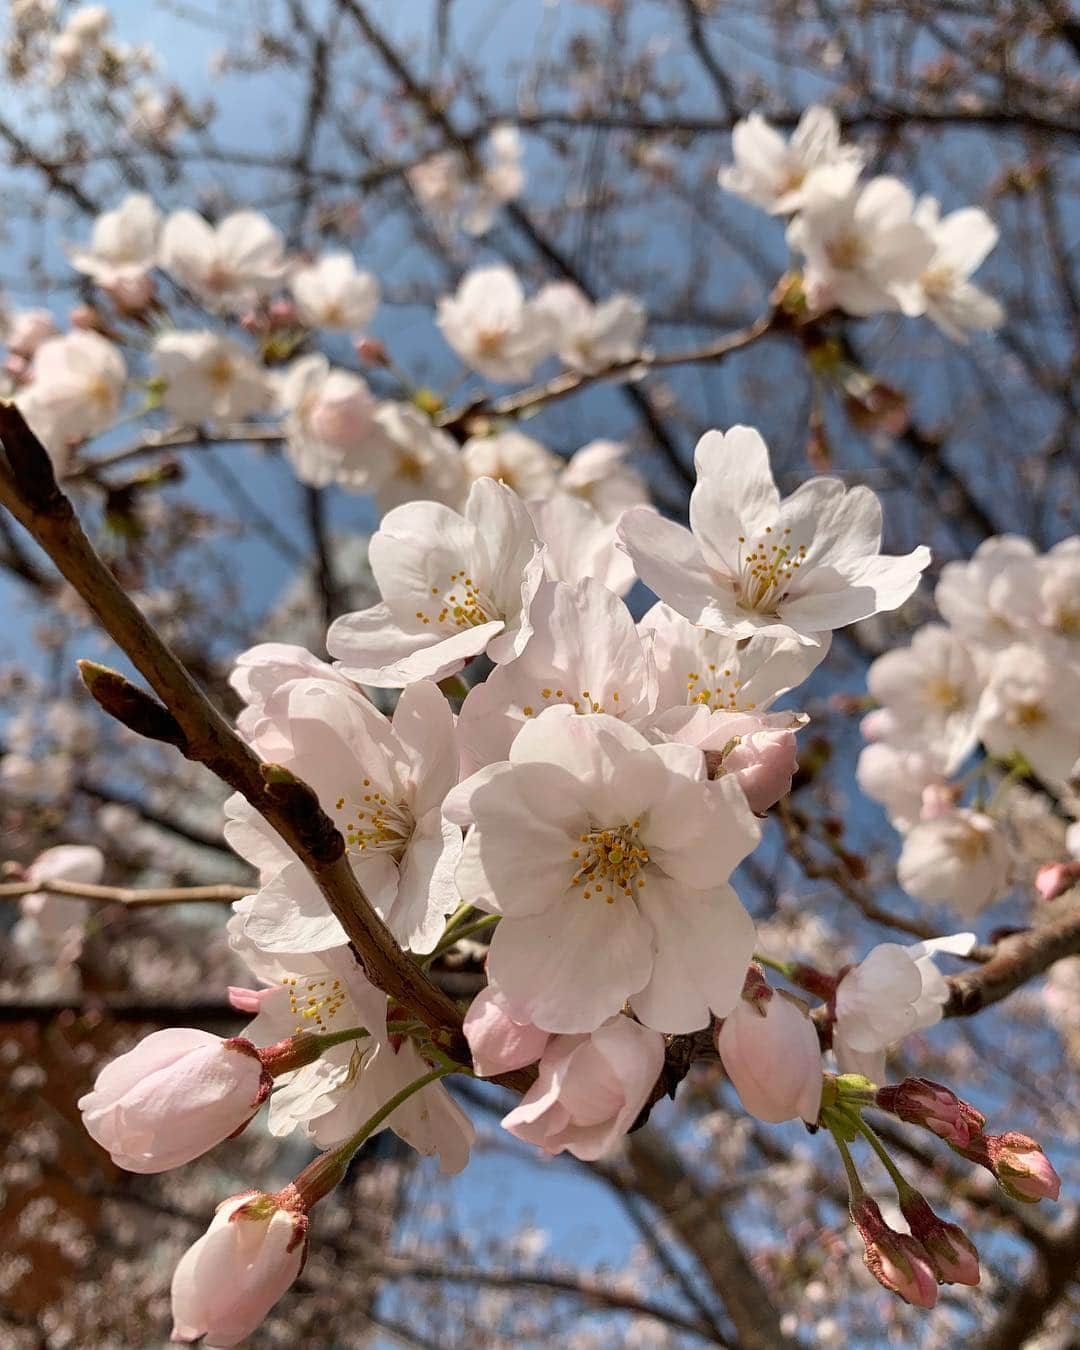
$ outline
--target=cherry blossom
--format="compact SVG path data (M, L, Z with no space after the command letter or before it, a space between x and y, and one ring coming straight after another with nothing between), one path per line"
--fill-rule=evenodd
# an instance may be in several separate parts
M617 441L597 440L587 444L573 454L559 478L559 491L579 497L593 507L603 520L614 523L625 510L633 506L649 504L651 498L643 476L626 462L627 448Z
M350 253L338 252L324 255L313 263L295 267L289 279L289 286L296 303L300 319L310 327L336 330L365 329L370 322L379 304L379 287L376 278L367 272L359 270Z
M376 505L382 515L409 501L430 500L461 510L467 497L468 483L462 459L452 438L432 424L430 419L410 404L386 401L379 404L374 415L381 435L380 455L385 462L385 474L376 490Z
M490 987L485 987L473 1000L465 1017L462 1028L468 1041L475 1071L480 1077L489 1077L524 1067L538 1060L551 1039L551 1034L529 1023L519 1023L510 1015L500 994Z
M789 792L797 764L796 730L808 720L805 716L793 713L741 713L696 705L665 709L653 718L647 729L650 738L693 746L703 753L707 774L710 779L729 777L740 787L752 811L759 816Z
M723 188L773 214L790 214L804 206L806 181L817 169L830 168L853 185L863 165L865 154L857 147L842 143L838 124L832 111L820 105L812 105L803 114L788 141L759 113L753 113L736 123L732 133L732 147L736 162L720 171L719 182Z
M474 269L466 274L454 295L441 298L437 305L436 321L449 345L474 370L495 381L524 381L529 379L537 365L554 351L557 334L554 321L532 301L526 301L520 282L509 267L499 265Z
M500 206L516 198L525 184L520 137L516 126L500 125L492 129L483 147L483 162L478 166L468 166L460 153L454 150L439 152L409 169L407 175L409 185L423 204L431 210L452 216L466 233L480 237L491 228Z
M76 331L43 341L36 349L30 371L31 386L19 396L18 403L28 422L54 458L63 461L71 445L107 430L118 415L122 402L127 372L123 357L117 347L96 333Z
M989 599L994 609L1008 616L1009 624L1026 638L1038 640L1050 639L1059 642L1065 659L1072 665L1080 664L1080 538L1073 536L1062 541L1042 556L1017 556L994 580L991 586Z
M370 543L369 562L383 601L369 609L341 616L330 626L326 646L345 674L359 683L377 687L400 687L421 679L439 680L460 670L469 659L484 651L497 663L519 655L531 635L530 608L544 571L541 545L525 505L511 489L486 478L472 484L463 514L436 502L410 502L387 513Z
M836 306L857 317L898 308L908 316L923 313L927 298L920 282L935 254L935 242L914 217L914 199L909 189L896 178L878 177L863 186L856 185L847 167L821 170L809 180L799 215L794 218L786 233L789 246L806 258L805 287L811 308L820 311Z
M594 372L610 365L629 361L640 352L647 316L644 306L630 295L619 294L601 302L594 302L572 283L558 282L547 285L537 293L534 306L552 319L556 334L555 349L560 359L568 367L586 372Z
M211 309L236 312L249 307L262 295L274 288L283 277L286 269L283 240L279 232L265 217L254 211L239 211L227 216L215 226L193 211L185 209L170 213L162 229L159 252L159 265Z
M619 522L618 533L640 576L662 600L697 625L741 639L760 633L819 645L825 632L901 605L914 591L931 555L922 545L903 557L880 555L881 507L875 495L865 487L846 489L838 479L814 478L782 501L770 471L767 447L758 432L749 427L734 427L729 432L709 431L698 443L694 457L698 480L690 499L690 530L640 507L626 512Z
M277 389L278 405L285 413L286 449L300 481L319 487L335 481L354 490L367 491L378 488L391 471L391 460L376 416L379 406L363 378L349 371L332 367L324 356L316 352L293 361L280 381Z
M50 881L62 881L95 884L101 881L105 866L105 857L98 848L90 845L61 845L42 851L26 870L26 880L42 888L24 896L20 900L21 918L12 931L13 940L25 951L65 965L77 960L81 953L89 907L85 900L57 894L47 889Z
M530 511L538 534L544 545L544 571L549 579L574 584L585 579L596 579L617 595L625 596L637 581L633 562L620 546L616 521L606 520L585 500L557 491L548 498L530 503Z
M30 359L41 344L58 333L54 317L47 309L31 309L18 312L11 316L6 325L4 336L4 340L10 352L25 359Z
M461 459L466 472L471 480L488 477L501 482L527 500L547 496L554 490L559 475L560 461L538 441L514 429L490 435L469 437L462 448Z
M781 992L769 991L770 998L741 998L732 1013L724 1019L715 1039L722 1063L745 1109L758 1118L773 1124L800 1117L810 1125L816 1123L820 1108L823 1083L820 1046L817 1033L804 1005Z
M550 1040L541 1057L537 1081L502 1121L503 1127L519 1138L537 1145L552 1155L567 1151L584 1161L594 1161L611 1152L633 1124L660 1074L664 1060L664 1037L622 1015L612 1017L587 1035L557 1035Z
M906 749L889 741L879 741L867 746L861 751L856 768L856 782L866 795L883 804L894 828L905 833L920 817L925 793L946 787L948 780L945 770L945 761L938 748Z
M989 753L1002 758L1021 754L1037 775L1052 787L1062 789L1080 770L1080 667L1063 660L1054 648L1017 643L996 655L977 713L977 730Z
M982 812L958 808L914 824L906 836L897 866L898 881L907 893L927 903L945 903L967 919L1006 894L1009 885L1010 854L1005 835L997 822Z
M189 1344L199 1342L223 1350L234 1347L250 1335L300 1274L306 1254L307 1218L269 1195L249 1190L220 1204L208 1229L183 1255L172 1278L173 1341Z
M642 734L610 714L577 715L571 706L558 705L527 721L512 744L508 760L480 770L450 794L443 808L451 819L471 826L456 876L460 894L481 908L502 915L491 942L487 973L513 1018L553 1032L590 1032L628 1001L644 1024L667 1033L706 1026L710 1010L723 1016L737 1001L754 942L754 926L726 880L734 867L757 842L758 828L737 786L722 781L703 792L704 766L700 753L682 745L650 745Z
M143 193L128 194L116 209L102 213L95 221L89 245L69 250L69 259L73 267L107 289L118 287L125 288L141 281L156 266L161 216L151 197Z
M206 331L166 333L155 341L153 355L157 373L163 384L162 405L181 421L197 424L241 420L270 406L271 392L266 376L245 348L230 338Z
M978 647L996 650L1010 645L1022 636L1007 602L1007 594L998 583L1017 565L1035 558L1035 550L1029 540L1014 535L1003 535L986 539L978 547L969 561L948 561L942 568L934 597L937 608L956 636Z
M919 279L924 298L925 313L944 333L955 341L965 342L968 330L985 330L999 328L1006 318L1001 304L971 282L970 278L997 243L998 230L984 211L973 207L955 211L942 218L938 201L930 196L921 199L914 213L914 220L932 240L935 250Z

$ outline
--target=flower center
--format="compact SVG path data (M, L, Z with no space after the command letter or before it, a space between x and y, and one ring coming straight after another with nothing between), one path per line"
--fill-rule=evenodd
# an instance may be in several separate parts
M952 683L945 677L940 676L927 680L925 687L926 700L932 705L948 713L960 711L965 707L965 699L962 690Z
M619 706L620 694L616 689L611 692L611 706L609 711L608 706L595 698L589 690L581 690L579 697L561 687L557 688L546 686L538 691L539 700L543 700L547 705L552 700L570 705L579 713L602 713L609 712L616 717L621 716L622 710ZM524 704L521 711L526 718L535 715L538 705Z
M802 568L807 552L806 544L796 546L789 542L790 528L785 527L779 537L782 542L774 542L775 531L771 526L766 528L763 535L744 557L744 548L748 541L745 536L739 535L739 554L740 578L735 582L739 608L775 615L780 604L787 596L789 586L798 569Z
M232 363L226 355L220 355L208 366L206 374L209 383L218 390L225 390L234 379L234 371Z
M955 288L956 278L953 269L945 265L940 265L928 269L921 277L922 288L926 294L932 297L942 297L947 295Z
M282 982L289 995L291 1012L297 1019L295 1033L308 1032L325 1033L332 1029L337 1015L348 1002L347 994L340 981L327 975L319 975L286 977Z
M830 264L837 270L853 270L863 261L865 254L865 247L862 239L857 234L848 232L839 235L827 243L825 251Z
M391 803L385 795L372 786L371 779L365 778L362 783L363 791L360 805L352 816L346 819L344 828L347 850L357 853L389 853L396 863L400 863L415 827L415 822L411 809L405 801ZM336 809L340 812L346 808L346 799L342 797L336 801Z
M493 600L483 592L477 583L463 570L452 573L446 586L431 585L432 613L419 608L414 616L424 624L434 622L441 625L448 624L460 629L467 629L504 618Z
M740 703L740 692L745 682L734 678L734 670L728 666L719 671L716 663L709 663L706 668L707 674L696 671L688 671L686 676L687 686L687 703L700 704L712 710L736 711L745 712L754 710L757 705L753 702Z
M1032 699L1016 703L1011 710L1008 719L1012 724L1024 727L1034 727L1044 722L1047 718L1046 709L1040 704Z
M648 850L639 843L637 833L642 822L635 819L631 824L612 828L595 828L579 836L580 847L573 849L570 856L575 865L570 885L581 888L582 898L603 897L607 904L614 904L619 892L628 897L645 886L645 877L640 874L650 861Z
M498 327L487 329L482 329L477 332L475 341L477 353L486 357L496 356L501 353L506 336L505 329Z

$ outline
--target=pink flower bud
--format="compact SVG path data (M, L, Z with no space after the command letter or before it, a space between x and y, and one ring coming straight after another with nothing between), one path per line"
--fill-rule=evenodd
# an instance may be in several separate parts
M888 739L895 730L895 716L886 708L878 708L872 710L864 716L860 724L860 731L864 739L871 742Z
M742 998L731 1015L725 1018L716 1037L717 1048L726 1071L746 1111L762 1120L775 1123L800 1117L811 1125L816 1122L820 1109L823 1079L820 1044L816 1030L799 1001L776 991L768 1000Z
M353 346L359 360L368 366L382 367L388 365L388 354L383 343L373 337L361 336L354 340Z
M480 1077L487 1077L524 1067L538 1061L551 1038L550 1034L529 1023L519 1023L511 1017L497 992L488 986L475 997L464 1020L463 1030L470 1047L475 1071Z
M1069 890L1080 881L1080 862L1076 861L1048 863L1040 867L1035 878L1035 888L1043 900L1048 902L1056 899Z
M938 1294L937 1276L928 1254L917 1239L911 1235L898 1233L887 1226L875 1201L864 1195L852 1203L851 1216L865 1244L864 1261L869 1271L881 1285L913 1305L929 1309L936 1305Z
M279 299L272 302L268 309L268 316L272 324L279 326L295 325L299 320L297 308L293 301L286 299Z
M135 1173L157 1173L189 1162L244 1127L268 1095L272 1083L253 1044L240 1038L225 1039L198 1029L172 1028L152 1033L130 1051L109 1063L99 1074L92 1091L77 1102L89 1135L109 1152L115 1164Z
M986 1136L987 1151L992 1170L1002 1190L1013 1199L1033 1203L1045 1198L1057 1201L1060 1190L1060 1178L1039 1144L1034 1140L1017 1132L1007 1132L998 1136Z
M82 304L72 309L69 314L69 322L73 328L94 332L105 332L105 326L101 315L92 305Z
M922 1126L946 1141L962 1148L968 1146L973 1133L978 1133L986 1119L967 1103L962 1102L950 1089L929 1079L910 1077L899 1084L883 1086L876 1094L875 1105L880 1109L895 1115L904 1122Z
M16 382L22 384L28 383L32 380L30 363L27 358L11 352L6 358L3 365L3 369Z
M980 1281L979 1257L975 1246L959 1226L942 1220L933 1211L923 1196L916 1191L909 1191L901 1197L901 1210L913 1236L919 1241L930 1258L940 1281L944 1283L977 1286Z
M119 277L108 283L102 283L102 288L110 297L119 312L126 315L137 315L143 312L155 297L155 285L152 277L145 274L137 277Z
M299 1275L306 1253L307 1215L277 1197L256 1191L232 1197L219 1206L206 1233L191 1246L178 1263L172 1283L173 1342L190 1343L200 1341L227 1350L247 1338Z
M949 785L933 783L923 788L921 799L920 820L931 820L950 813L955 807L957 800L957 794L955 789Z
M724 757L723 766L725 773L734 775L745 795L751 810L757 814L762 814L788 792L797 766L797 745L794 731L790 727L757 731L745 737Z
M57 334L58 330L52 315L46 310L35 309L17 313L12 319L6 335L6 343L11 353L27 359L31 358L39 345L48 338Z

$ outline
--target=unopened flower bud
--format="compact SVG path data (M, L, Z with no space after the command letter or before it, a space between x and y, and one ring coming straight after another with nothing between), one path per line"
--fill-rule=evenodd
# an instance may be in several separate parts
M293 301L286 299L279 299L272 302L268 309L268 316L272 324L276 326L288 326L297 324L299 320L297 308Z
M232 1197L219 1206L207 1232L192 1245L178 1263L172 1282L173 1341L186 1343L205 1340L206 1344L227 1350L247 1338L299 1275L306 1253L307 1217L287 1189L280 1197L256 1191Z
M1055 900L1080 882L1080 861L1048 863L1040 867L1035 878L1035 888L1043 900L1049 902Z
M743 737L723 759L723 772L733 775L741 788L752 812L761 815L790 791L792 779L797 766L797 744L794 730L789 727L756 731Z
M530 1023L519 1023L513 1019L496 991L488 986L475 997L465 1017L462 1029L469 1044L475 1071L480 1077L487 1077L521 1068L538 1061L551 1039L551 1035Z
M922 1126L948 1142L962 1148L968 1145L973 1134L978 1132L985 1123L985 1118L969 1104L962 1101L949 1088L925 1078L910 1077L897 1084L884 1086L876 1093L875 1106L896 1116L904 1122Z
M913 1235L924 1248L932 1263L941 1283L977 1286L981 1280L977 1248L958 1225L939 1219L921 1193L910 1190L901 1195L900 1207Z
M140 315L153 301L155 294L155 285L152 277L146 274L136 277L120 277L106 284L102 283L102 289L109 295L117 309L122 315L133 316Z
M224 1039L209 1032L190 1028L172 1028L152 1033L130 1051L109 1063L98 1075L93 1090L77 1102L89 1135L109 1152L115 1164L130 1171L147 1174L161 1172L193 1160L243 1128L269 1094L272 1082L254 1045L241 1038Z
M1000 1136L986 1136L987 1150L993 1172L1001 1188L1013 1199L1033 1203L1045 1198L1057 1200L1060 1190L1060 1178L1039 1144L1034 1140L1017 1132L1006 1132Z
M367 366L382 367L388 365L388 353L383 343L377 339L367 336L360 336L354 340L353 346L359 360Z
M745 1109L761 1120L776 1123L800 1117L810 1124L816 1123L820 1108L823 1082L820 1045L816 1030L801 1003L792 997L768 989L756 968L762 987L752 985L749 998L746 991L733 1012L725 1018L716 1036L717 1051Z
M875 1201L864 1194L851 1204L851 1217L865 1244L864 1261L869 1271L881 1285L913 1305L929 1309L936 1305L938 1294L937 1274L927 1252L915 1237L897 1232L887 1226Z

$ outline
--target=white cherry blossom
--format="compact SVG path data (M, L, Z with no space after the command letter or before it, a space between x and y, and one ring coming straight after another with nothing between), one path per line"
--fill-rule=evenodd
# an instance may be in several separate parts
M532 301L526 301L520 282L509 267L499 265L474 269L466 274L454 295L443 297L438 302L436 320L447 342L462 359L477 372L493 380L507 382L528 380L539 363L554 351L557 333L554 321Z
M86 900L57 894L47 889L50 880L95 884L101 881L105 866L105 857L97 847L86 845L59 845L41 852L26 870L26 879L42 888L22 897L19 905L21 917L12 930L12 940L29 956L67 966L77 960L82 950L86 923L91 907Z
M1062 541L1043 556L1018 557L994 579L990 586L989 601L995 611L1007 616L1012 627L1025 637L1036 640L1052 639L1059 642L1071 663L1080 663L1080 537L1074 536Z
M519 655L532 632L529 610L543 575L542 548L526 506L511 489L486 478L473 483L463 515L437 502L412 502L388 512L371 541L368 558L383 601L366 610L340 616L330 627L326 644L345 675L359 683L377 687L400 687L421 679L439 680L460 670L468 660L484 651L497 663Z
M1010 853L1005 835L998 822L982 812L962 808L937 814L914 824L905 837L897 868L898 881L908 894L929 904L945 903L965 918L971 918L1005 894L1009 885Z
M470 479L488 477L505 484L527 500L549 496L556 486L561 465L559 459L536 440L516 430L508 430L491 435L470 437L462 447L461 461Z
M928 196L920 200L914 214L914 221L924 229L933 242L935 252L919 278L926 314L948 337L965 343L967 331L996 329L1004 322L1005 314L1001 303L976 286L970 279L994 247L998 238L998 229L983 210L973 207L961 209L942 217L938 200Z
M1024 564L1036 558L1035 549L1029 540L1018 536L1002 535L983 540L968 561L948 561L942 568L934 597L937 608L956 636L979 648L995 650L1008 646L1021 639L1022 631L1008 606L1008 591L998 583L1018 564Z
M1061 789L1080 772L1080 667L1069 663L1057 646L1015 644L995 656L977 714L977 730L988 752L1002 759L1020 753L1037 775L1052 788Z
M594 372L616 363L629 361L640 352L648 314L641 302L626 294L617 294L603 301L593 302L574 284L567 282L549 283L537 293L534 303L537 309L549 316L555 326L557 355L567 367L586 372Z
M265 373L256 363L247 349L232 339L208 330L166 333L154 343L153 358L157 375L163 382L162 405L180 421L197 424L240 420L271 406L271 388Z
M143 193L134 193L127 196L116 209L102 213L95 221L89 245L69 250L69 259L73 267L106 288L128 285L140 281L156 266L161 216L151 197Z
M72 444L102 433L112 425L120 411L127 374L125 362L117 347L95 332L77 331L44 341L36 349L30 370L31 384L16 400L28 422L52 456L62 464Z
M359 270L352 256L344 251L324 255L312 263L296 266L288 280L301 320L310 327L334 330L355 330L365 328L370 322L378 306L380 295L378 282L371 273Z
M948 777L945 771L945 759L938 748L931 746L910 749L890 741L878 741L862 748L856 767L856 780L861 790L869 797L882 803L893 827L903 834L919 819L926 792L947 788Z
M837 479L815 477L782 501L771 473L767 448L757 430L738 426L725 433L711 431L699 440L695 454L697 481L690 500L690 530L641 507L624 513L617 529L641 579L666 603L697 625L741 639L760 633L818 645L825 633L882 611L895 609L913 593L931 554L922 546L902 558L880 554L882 523L879 499L866 487L847 488Z
M732 133L732 145L735 163L720 170L719 183L723 188L773 214L789 214L800 209L805 202L805 188L808 177L818 170L828 167L854 184L863 165L864 155L860 148L842 143L838 123L832 111L820 105L813 105L805 110L790 138L786 140L760 113L753 113L736 123Z
M279 283L287 270L282 235L263 215L247 209L227 216L214 226L191 209L181 209L170 214L162 228L158 264L212 310L238 311L250 306Z
M377 418L379 405L364 380L353 372L331 366L323 354L315 353L295 359L278 383L277 396L279 408L285 412L286 451L299 479L305 483L320 487L335 482L356 491L377 491L392 471L393 461Z
M586 500L557 491L548 498L531 502L530 509L537 531L545 546L545 571L548 578L572 584L587 578L598 580L617 595L625 596L637 581L633 561L618 544L617 521L605 520ZM641 510L652 511L650 506Z
M788 245L806 258L805 287L811 308L818 312L835 306L857 317L897 309L910 316L923 313L927 301L920 280L933 258L936 246L927 231L913 218L914 199L908 187L893 177L877 177L864 186L855 185L846 169L821 170L810 178L801 209L787 230Z
M571 706L559 705L526 722L512 744L508 760L480 770L451 793L443 809L452 820L471 825L456 876L461 897L501 917L488 956L488 977L514 1019L557 1033L592 1032L628 1001L644 1025L663 1032L693 1031L707 1024L710 1011L725 1015L739 998L754 942L754 925L726 880L735 866L756 844L759 830L736 784L720 781L706 790L702 755L689 746L649 744L641 733L609 714L578 715Z
M386 473L376 490L376 502L381 516L407 502L425 500L436 501L460 511L465 504L469 484L458 448L450 436L433 425L430 419L411 404L387 401L379 404L374 417L382 436L381 453L386 463Z
M626 462L627 447L617 441L597 440L585 445L571 456L559 478L559 490L563 493L578 497L588 503L605 521L614 522L629 507L650 504L650 493L642 475Z

